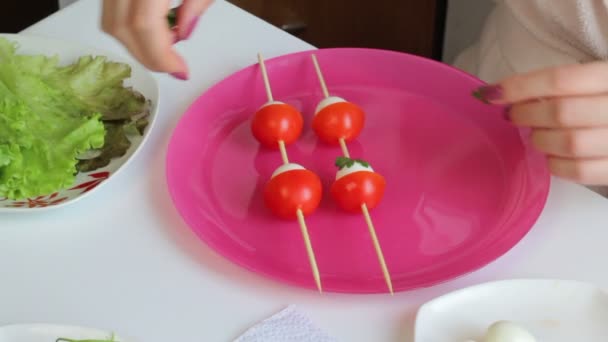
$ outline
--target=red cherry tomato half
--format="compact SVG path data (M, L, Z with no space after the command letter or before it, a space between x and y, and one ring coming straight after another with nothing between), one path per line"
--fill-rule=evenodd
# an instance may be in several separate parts
M347 142L356 138L363 129L365 121L365 114L362 109L354 104L347 102L340 102L329 105L316 114L313 120L312 126L319 139L327 143L334 144L339 144L339 139L344 138Z
M278 148L278 142L282 140L287 146L297 140L301 134L303 127L303 119L301 113L291 105L278 103L280 104L271 104L261 108L255 113L251 127L253 135L263 146L271 148Z
M314 173L308 170L292 170L280 174L271 179L267 184L264 191L264 198L266 206L276 215L285 219L297 219L297 210L300 208L305 216L310 214L316 210L320 203L322 195L322 185L319 177Z
M376 207L380 202L384 194L386 183L384 177L377 173L369 171L358 171L343 177L337 180L332 184L331 191L332 196L338 205L347 212L361 212L361 206L365 203L370 210Z

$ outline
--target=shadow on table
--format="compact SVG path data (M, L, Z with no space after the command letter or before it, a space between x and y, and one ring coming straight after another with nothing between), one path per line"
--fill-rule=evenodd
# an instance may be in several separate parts
M165 167L152 169L152 174L149 179L155 181L162 179L164 183L162 187L157 184L147 187L151 192L149 196L157 216L162 220L161 224L169 239L175 243L177 248L199 265L227 279L236 283L247 283L249 287L264 291L269 294L275 293L277 288L286 286L267 279L246 270L230 262L215 252L205 243L198 238L194 232L190 230L175 208L172 202L166 184ZM152 165L165 165L164 161L165 153L160 153L153 158L163 159L162 161L156 160ZM315 292L302 289L291 288L294 290L305 291L304 293L313 293Z

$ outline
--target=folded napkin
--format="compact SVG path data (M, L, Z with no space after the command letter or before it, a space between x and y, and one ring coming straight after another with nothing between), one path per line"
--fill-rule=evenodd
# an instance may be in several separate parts
M302 313L297 310L295 306L291 305L285 309L246 331L244 334L233 342L336 342L336 341L314 325L310 319Z

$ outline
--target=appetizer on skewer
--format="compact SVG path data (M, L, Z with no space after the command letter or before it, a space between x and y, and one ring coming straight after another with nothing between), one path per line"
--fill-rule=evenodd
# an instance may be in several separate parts
M313 124L313 128L320 140L330 144L340 144L343 156L337 158L336 165L339 169L336 175L336 179L331 188L332 197L342 209L348 212L361 212L364 216L374 248L376 252L389 292L393 294L392 282L375 229L369 211L377 206L383 197L386 186L385 178L373 171L368 162L358 159L351 159L350 153L347 146L347 142L352 140L359 136L365 123L365 115L362 109L356 105L341 98L330 95L315 54L311 55L318 78L324 94L324 98L317 107Z
M365 114L363 110L354 104L347 101L341 98L330 96L326 93L326 98L319 103L316 109L312 124L313 129L318 137L327 144L339 144L341 140L348 142L357 138L364 127L365 121Z
M264 81L268 102L255 113L252 123L251 129L254 136L262 145L271 148L279 148L283 164L274 172L264 189L264 201L266 206L277 216L284 219L296 219L299 223L315 282L319 291L322 292L321 280L305 220L305 216L313 213L319 206L322 196L322 184L318 175L298 164L289 162L286 145L293 143L298 139L301 134L303 126L303 120L299 111L290 105L278 101L274 101L265 65L262 56L258 54L259 63Z
M322 184L319 177L313 172L298 164L292 163L287 163L279 167L273 174L264 191L264 198L266 206L277 216L286 219L296 219L299 211L305 216L312 214L318 207L320 203L322 195Z
M350 157L346 143L357 138L361 132L365 124L365 112L358 106L340 97L330 95L316 56L313 53L312 58L317 76L319 81L325 98L317 105L313 122L313 129L320 140L330 144L339 144L345 157Z
M369 211L373 209L381 202L386 186L386 182L383 176L375 172L372 168L369 163L359 159L351 159L347 157L338 157L336 161L336 165L338 169L335 180L331 188L331 195L335 202L345 211L356 213L360 212L362 204L365 204Z
M286 145L292 144L298 139L302 132L303 126L303 119L301 113L291 106L282 102L276 101L269 101L256 112L253 120L251 129L254 136L262 145L268 148L279 148L278 142L282 142Z

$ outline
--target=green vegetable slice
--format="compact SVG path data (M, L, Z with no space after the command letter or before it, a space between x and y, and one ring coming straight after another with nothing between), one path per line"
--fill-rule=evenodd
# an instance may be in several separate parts
M102 340L94 339L78 340L60 337L54 342L120 342L115 339L115 335L113 332L110 338L111 339L106 339Z
M356 163L357 163L365 167L369 167L370 165L369 163L361 159L352 159L347 157L341 156L337 158L335 164L340 170L346 167L351 167Z

